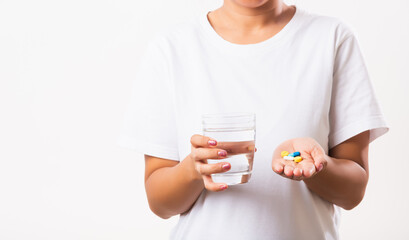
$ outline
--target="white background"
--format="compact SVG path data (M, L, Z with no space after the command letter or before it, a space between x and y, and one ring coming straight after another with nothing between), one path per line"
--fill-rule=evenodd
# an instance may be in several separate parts
M130 94L130 87L141 52L155 32L195 15L217 8L222 0L137 1L133 0L81 0L59 1L0 0L0 239L166 239L177 218L163 220L151 213L147 204L143 183L144 160L140 154L116 147L115 143ZM287 1L313 12L339 17L353 27L360 42L376 92L391 130L388 134L375 141L370 148L370 180L364 201L352 211L344 211L340 230L342 239L403 239L409 235L408 219L409 189L406 175L409 170L408 137L409 109L407 96L409 88L409 4L407 0L297 0Z

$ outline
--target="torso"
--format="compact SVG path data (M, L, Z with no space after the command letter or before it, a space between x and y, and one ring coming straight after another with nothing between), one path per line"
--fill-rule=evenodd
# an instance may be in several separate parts
M287 139L298 137L313 137L327 150L329 129L329 112L331 95L335 39L338 22L330 19L312 16L300 10L277 34L257 44L242 45L228 41L213 30L204 14L196 23L184 25L168 33L165 38L161 38L161 48L167 60L173 94L177 127L179 159L184 159L191 152L190 137L194 134L202 134L200 115L210 113L239 112L256 112L256 146L258 150L254 158L253 174L249 183L231 187L221 194L204 190L191 209L182 215L172 234L171 239L226 239L226 235L232 239L301 239L307 235L311 239L337 239L338 208L310 191L303 182L291 181L273 173L271 166L272 154L275 146ZM259 41L266 38L267 34L256 38L246 38L246 41Z

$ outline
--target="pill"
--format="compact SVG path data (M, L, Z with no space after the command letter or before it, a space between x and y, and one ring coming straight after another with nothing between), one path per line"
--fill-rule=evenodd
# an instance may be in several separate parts
M290 160L290 161L294 160L294 157L290 156L284 156L283 158L286 160Z
M300 152L296 151L298 152L294 152L293 155L295 157L300 156Z
M287 151L282 151L281 153L281 157L288 156L289 154L289 152Z
M294 157L294 162L297 162L298 163L302 161L303 160L301 156L298 156Z
M291 153L287 156L295 157L294 154L295 153Z

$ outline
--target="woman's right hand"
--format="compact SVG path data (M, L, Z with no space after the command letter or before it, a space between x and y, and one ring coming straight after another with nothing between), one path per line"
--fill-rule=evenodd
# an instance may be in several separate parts
M196 134L191 137L191 152L189 156L193 163L195 167L197 174L201 176L203 180L205 188L210 191L221 191L227 189L228 185L225 183L214 183L210 175L212 174L225 172L231 169L231 165L227 162L220 161L220 163L212 164L207 164L207 159L223 159L227 157L227 151L223 149L217 148L217 144L218 144L216 140L199 134Z

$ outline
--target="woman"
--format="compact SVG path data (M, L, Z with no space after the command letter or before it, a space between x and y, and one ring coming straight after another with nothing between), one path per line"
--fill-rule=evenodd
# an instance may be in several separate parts
M158 217L167 218L180 214L180 219L170 239L338 239L339 208L352 209L363 199L368 178L368 144L388 130L387 129L373 91L357 41L351 30L340 20L307 12L294 6L288 6L280 0L225 0L223 6L191 21L176 26L160 34L150 43L140 64L119 144L145 153L145 186L150 208ZM223 160L227 153L217 146L217 140L202 136L200 116L204 113L221 113L226 112L255 112L257 116L256 152L251 182L243 185L228 186L224 183L211 182L210 174L228 171L231 166ZM302 152L305 160L298 164L281 159L281 150ZM206 164L206 159L220 158L220 164Z

